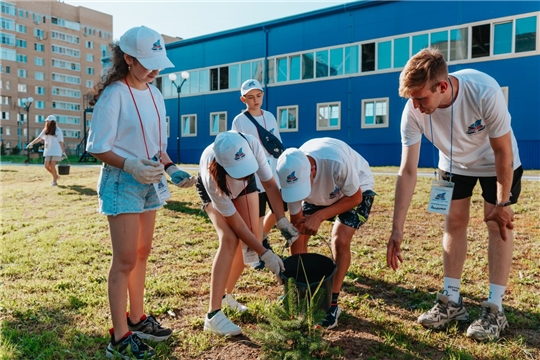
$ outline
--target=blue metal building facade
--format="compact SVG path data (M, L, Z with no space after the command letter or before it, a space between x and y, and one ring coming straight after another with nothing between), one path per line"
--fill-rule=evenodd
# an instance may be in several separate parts
M169 153L175 161L179 123L177 115L179 105L182 119L181 163L197 163L204 148L214 141L216 132L230 129L232 120L246 106L239 100L241 83L244 78L258 77L265 88L265 101L263 108L273 113L284 127L280 131L285 147L298 147L308 139L327 136L342 139L364 156L374 166L399 165L401 153L400 122L405 99L398 96L398 81L403 62L425 41L430 45L446 46L450 72L470 67L488 73L504 88L524 169L540 169L540 43L537 36L540 20L540 1L361 1L255 25L168 44L167 51L176 68L166 70L156 84L164 94L170 122ZM166 75L171 72L178 74L185 70L192 75L182 88L180 102ZM432 146L424 139L420 159L420 167L432 167L434 163ZM292 115L293 125L290 129L279 114ZM331 65L333 55L337 59L336 66ZM320 120L321 115L328 115L328 121ZM294 77L299 68L300 78ZM464 54L458 54L460 45ZM373 118L382 120L379 125Z

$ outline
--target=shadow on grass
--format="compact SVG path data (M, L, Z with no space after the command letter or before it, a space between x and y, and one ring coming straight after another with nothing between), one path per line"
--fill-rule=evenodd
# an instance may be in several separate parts
M399 286L393 285L381 280L362 276L354 273L349 272L347 276L355 279L358 285L344 285L343 292L373 301L382 300L385 306L400 308L409 311L410 321L416 322L416 314L414 310L428 311L435 303L437 289L427 289L431 292L415 291ZM504 308L510 325L501 335L501 340L510 340L519 343L522 339L533 348L540 349L540 337L534 329L540 328L540 313L526 311L504 304ZM481 302L487 299L462 292L464 304L470 315L470 322L458 322L459 333L464 334L470 323L481 315ZM374 324L372 326L378 330L389 332L398 336L406 336L390 326L386 329ZM464 353L460 355L474 356L469 354Z
M12 172L19 172L15 170L12 170L0 169L0 172L7 172L5 173Z
M167 202L167 203L164 207L168 210L179 212L195 216L201 219L205 219L206 222L210 222L209 218L204 211L200 208L199 204L194 204L190 202L186 202L172 200Z
M97 192L93 189L86 187L78 185L69 185L65 186L60 184L59 188L64 189L70 190L81 195L90 196L97 196Z

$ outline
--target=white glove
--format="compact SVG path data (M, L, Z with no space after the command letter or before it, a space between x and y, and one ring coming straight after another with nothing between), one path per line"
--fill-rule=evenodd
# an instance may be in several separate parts
M67 156L65 152L63 152L62 155L62 160L65 159L67 159Z
M177 186L183 188L187 188L192 186L197 182L197 178L192 176L188 173L180 169L175 165L171 165L166 169L167 174L171 177L171 181Z
M275 273L278 284L282 284L283 282L280 276L281 272L285 271L284 263L279 256L275 254L272 250L269 249L261 256L261 260L264 261L265 267L274 273Z
M285 239L287 240L285 246L285 247L289 247L299 238L299 234L298 230L294 227L286 217L283 217L278 220L276 225Z
M31 149L29 148L33 147L33 144L28 144L26 147L26 149Z
M144 184L148 184L159 183L163 175L164 168L162 164L158 162L145 159L126 159L123 166L123 170L132 175L139 183Z

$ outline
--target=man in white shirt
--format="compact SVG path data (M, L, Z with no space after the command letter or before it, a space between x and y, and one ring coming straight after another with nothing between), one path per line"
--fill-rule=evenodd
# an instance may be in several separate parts
M363 157L341 140L330 138L320 138L307 141L299 149L289 148L278 158L277 171L282 188L282 198L288 203L292 222L301 234L297 241L291 245L291 254L308 253L307 244L310 236L317 234L321 223L326 220L332 221L337 217L332 230L332 252L337 265L337 269L333 279L331 306L320 326L329 329L336 326L341 310L338 306L338 296L351 261L350 245L355 231L367 221L375 195L373 176L368 163Z
M460 285L463 268L467 253L467 231L472 194L477 181L481 184L484 201L484 220L487 225L489 240L488 254L490 289L488 300L482 303L482 315L468 327L467 336L479 340L496 340L508 323L502 307L502 301L509 275L513 248L513 211L509 205L516 203L520 194L522 170L516 140L511 129L511 117L508 112L505 99L498 83L488 75L475 70L467 69L448 74L448 67L442 54L436 49L427 49L421 51L410 59L400 75L400 96L409 99L405 106L401 122L402 158L396 186L392 233L387 245L387 265L395 270L402 261L401 246L406 215L416 183L421 137L426 136L439 150L439 175L448 189L453 189L445 224L443 240L443 259L444 281L442 292L437 294L437 301L433 308L419 317L418 322L427 328L440 329L453 320L466 321L470 319L460 296Z

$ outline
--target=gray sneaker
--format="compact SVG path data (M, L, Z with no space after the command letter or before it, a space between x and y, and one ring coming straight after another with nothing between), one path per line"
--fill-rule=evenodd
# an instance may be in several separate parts
M427 312L419 316L417 321L426 328L435 329L440 329L447 325L450 322L455 320L460 321L468 321L470 316L463 305L461 295L458 303L449 300L447 296L441 293L437 293L437 300L435 306Z
M467 337L469 337L479 341L492 340L497 340L503 330L509 326L507 319L504 313L500 311L498 305L485 301L481 303L482 309L482 315L470 325L467 331Z

